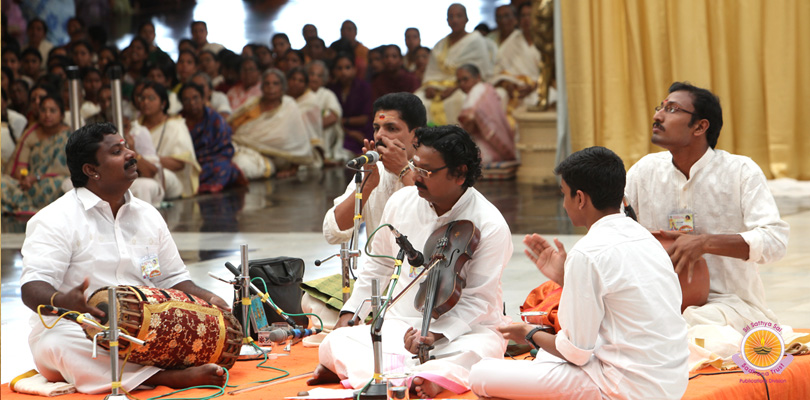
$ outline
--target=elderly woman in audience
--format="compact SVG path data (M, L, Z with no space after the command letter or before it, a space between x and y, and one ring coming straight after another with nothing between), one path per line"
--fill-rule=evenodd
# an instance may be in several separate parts
M145 127L150 131L153 144L159 157L161 166L166 199L172 199L180 197L190 197L198 192L200 167L196 159L194 148L191 137L183 117L171 117L167 116L168 104L168 95L166 90L162 85L147 81L143 86L138 103L141 114L139 124Z
M193 75L190 82L198 85L203 88L205 105L211 108L226 119L233 113L227 97L224 93L214 90L213 84L208 74L204 72L198 72Z
M235 162L249 180L272 176L275 172L277 177L286 177L295 173L300 165L310 165L315 161L312 148L304 126L302 115L294 99L284 94L288 88L284 73L276 69L269 69L261 76L261 97L251 100L233 114L230 120L234 133L233 140L236 146Z
M509 123L503 104L494 87L489 83L482 81L480 70L474 64L465 64L457 69L456 80L459 87L466 96L458 119L461 125L472 137L480 149L482 163L485 164L502 161L514 161L516 157L515 138L514 130Z
M8 170L9 174L2 177L2 213L33 214L62 195L62 182L70 176L66 165L65 146L71 129L62 123L64 108L61 99L57 96L48 93L39 102L38 123L34 129L29 129L20 140L12 156Z
M354 154L361 154L364 139L373 140L373 133L371 117L372 111L372 93L370 85L365 81L357 76L357 71L354 65L354 59L350 54L342 53L336 57L333 71L336 82L327 87L336 94L343 110L341 121L345 135L344 148Z
M327 163L331 163L347 159L348 156L343 148L344 134L342 126L339 122L343 115L343 111L335 93L323 86L329 81L329 73L325 63L320 60L316 60L307 65L307 71L309 82L309 88L313 93L320 108L322 118L323 140L322 145L325 152L324 156Z
M232 130L223 117L204 104L204 89L199 85L192 83L187 83L180 89L180 97L183 104L183 110L182 114L191 135L197 160L201 168L199 179L200 184L198 193L216 193L233 185L244 185L248 183L240 170L232 161L234 150L231 140Z
M307 73L305 69L301 67L297 67L290 70L287 74L288 87L287 94L295 99L301 113L306 131L311 145L318 151L313 154L317 154L316 164L322 165L324 155L323 144L322 112L318 100L309 88L309 82Z
M258 62L255 58L249 57L241 59L239 66L239 76L240 81L233 87L228 90L227 95L232 109L236 110L241 106L247 102L262 95L262 90L261 73Z

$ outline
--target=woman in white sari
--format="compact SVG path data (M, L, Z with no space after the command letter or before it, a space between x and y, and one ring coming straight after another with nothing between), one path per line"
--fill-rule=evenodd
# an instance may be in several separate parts
M319 60L311 61L307 66L307 70L309 81L309 87L316 98L321 110L322 119L323 139L322 145L325 151L325 157L327 161L339 161L348 159L349 155L343 148L344 136L344 132L342 126L339 122L343 115L343 111L339 101L335 93L323 86L329 81L329 74L328 69L323 61Z
M141 115L139 124L149 129L151 137L162 167L162 175L166 200L181 197L190 197L196 194L199 184L199 174L201 169L196 159L193 143L184 119L179 116L169 118L166 113L169 107L167 90L162 85L152 82L145 82L140 94L139 107Z
M229 120L234 133L232 138L236 151L233 159L248 179L266 178L275 174L278 178L289 176L296 172L299 165L311 165L315 160L309 138L298 106L293 98L285 95L287 83L283 73L276 69L268 69L263 73L261 86L262 96L249 101L237 109Z
M322 116L320 105L317 98L309 88L309 80L306 71L303 67L296 67L289 70L287 74L288 86L287 94L295 99L302 115L303 120L313 151L315 158L314 167L322 167L324 158Z

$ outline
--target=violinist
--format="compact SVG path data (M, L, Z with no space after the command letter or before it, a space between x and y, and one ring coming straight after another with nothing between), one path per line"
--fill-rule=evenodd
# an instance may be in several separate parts
M502 358L507 343L497 329L510 321L502 313L503 306L501 276L513 250L510 230L499 210L473 187L481 172L480 152L468 133L456 125L416 129L415 152L409 167L416 183L394 193L386 205L380 222L390 224L403 233L418 250L435 231L453 221L468 220L481 232L475 252L457 274L467 281L456 304L438 318L432 318L429 333L421 334L422 313L413 306L417 290L409 291L388 310L382 327L383 373L404 369L415 374L410 388L421 398L434 397L446 389L460 394L469 390L468 377L471 366L484 358ZM360 388L368 382L374 369L369 326L355 326L336 329L326 337L319 349L319 365L311 384L346 379L352 387ZM385 287L395 269L391 259L369 258L355 284L353 294L341 312L351 317L362 301L370 296L372 278L380 279L380 287ZM382 229L372 238L372 253L394 256L400 250L390 229ZM422 268L411 268L406 257L393 295L399 294L406 285L413 281ZM422 363L413 357L420 343L434 346L429 355L436 358ZM432 249L424 248L425 258L431 258Z
M688 349L686 324L680 313L681 290L668 254L648 230L620 212L625 184L625 169L622 161L614 152L602 147L590 147L572 154L554 170L560 176L564 207L574 226L587 226L588 232L568 253L557 239L553 244L536 234L525 236L526 254L543 274L563 287L558 312L561 327L556 336L526 324L514 324L500 328L506 338L539 348L535 360L504 361L500 360L485 360L472 367L470 382L475 393L483 398L526 399L680 399L688 384Z

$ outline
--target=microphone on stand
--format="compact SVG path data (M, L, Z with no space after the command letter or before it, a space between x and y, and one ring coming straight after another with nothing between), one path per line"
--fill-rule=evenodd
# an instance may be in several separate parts
M375 163L380 160L380 156L378 152L374 151L368 151L367 153L354 159L349 161L346 165L349 168L357 168L368 163Z
M298 339L320 333L322 331L319 329L303 329L281 328L278 328L267 331L266 340L272 342L276 343L280 343L284 342L289 339Z
M424 265L424 257L422 253L414 249L411 243L408 241L407 236L403 235L397 230L393 226L389 226L396 239L395 238L396 242L405 253L408 259L409 264L414 267L418 267Z
M262 302L270 305L278 315L282 317L292 328L297 326L294 320L283 312L280 308L273 303L268 300L269 296L257 288L254 284L250 282L250 278L247 276L247 281L251 292L260 296ZM226 268L233 273L236 277L240 277L241 273L233 264L229 262L225 262Z

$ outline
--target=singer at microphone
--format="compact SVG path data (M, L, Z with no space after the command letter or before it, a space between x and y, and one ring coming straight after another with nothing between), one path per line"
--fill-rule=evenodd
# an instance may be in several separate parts
M368 163L373 164L380 160L380 156L378 152L374 151L368 151L367 153L352 160L347 163L347 168L358 168Z

